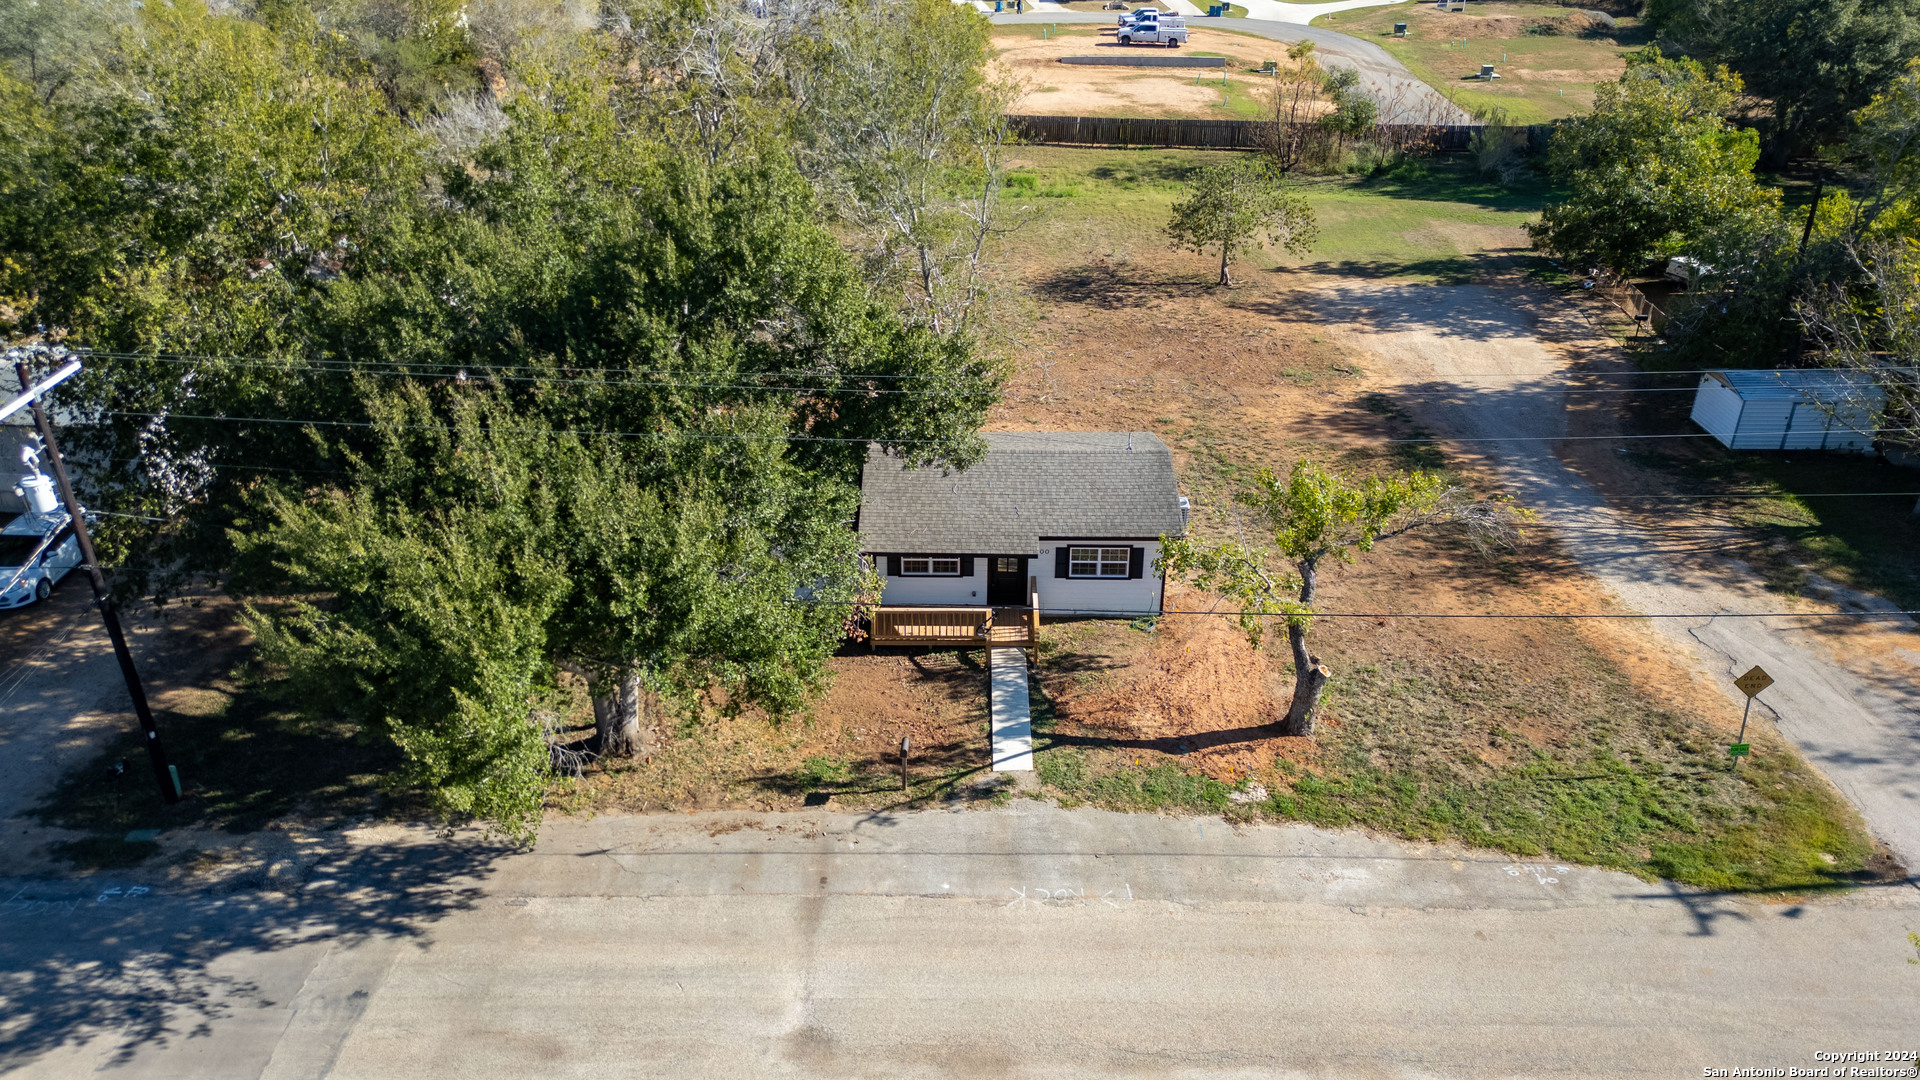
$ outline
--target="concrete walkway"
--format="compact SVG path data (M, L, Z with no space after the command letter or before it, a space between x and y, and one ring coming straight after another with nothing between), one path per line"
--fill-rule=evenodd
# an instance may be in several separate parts
M1033 755L1026 655L1022 648L997 648L989 650L990 688L991 771L1030 771L1033 767Z
M1472 123L1471 117L1434 88L1416 78L1402 63L1376 44L1330 30L1304 25L1307 19L1344 6L1368 6L1348 0L1333 4L1297 5L1268 0L1265 6L1277 12L1264 18L1188 18L1189 27L1249 34L1289 44L1314 41L1318 58L1328 67L1353 69L1361 75L1361 87L1379 104L1382 123L1455 125ZM991 15L994 24L1093 24L1116 25L1117 13L1045 13Z
M1348 280L1321 293L1317 306L1348 340L1378 357L1383 368L1421 389L1421 407L1437 428L1466 440L1460 451L1489 458L1520 500L1557 532L1567 551L1631 612L1698 614L1698 619L1655 619L1652 626L1735 704L1744 701L1731 679L1758 663L1777 681L1756 700L1755 720L1774 723L1858 808L1872 830L1913 870L1920 870L1920 629L1906 618L1857 622L1745 616L1792 610L1835 610L1768 592L1749 567L1712 556L1723 542L1725 527L1679 523L1652 530L1614 509L1582 475L1557 456L1553 440L1568 436L1566 385L1557 379L1566 359L1543 342L1595 342L1598 338L1571 304L1547 304L1537 321L1514 295L1479 286L1437 287L1392 281ZM1882 599L1827 589L1841 608L1892 610Z

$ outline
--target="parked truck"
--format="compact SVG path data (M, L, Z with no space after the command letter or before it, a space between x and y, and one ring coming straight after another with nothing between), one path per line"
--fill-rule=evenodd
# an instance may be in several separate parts
M1150 11L1138 13L1131 23L1120 28L1118 34L1118 42L1125 47L1135 44L1157 44L1176 49L1188 40L1188 33L1183 16Z

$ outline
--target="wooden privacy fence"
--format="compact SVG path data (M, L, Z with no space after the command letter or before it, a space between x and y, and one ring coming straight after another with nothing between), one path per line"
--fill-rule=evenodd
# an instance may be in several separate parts
M1194 119L1011 115L1007 118L1015 134L1031 143L1123 146L1128 147L1182 147L1251 150L1263 146L1266 121ZM1377 129L1386 140L1402 146L1427 145L1440 150L1465 150L1477 125L1380 125Z

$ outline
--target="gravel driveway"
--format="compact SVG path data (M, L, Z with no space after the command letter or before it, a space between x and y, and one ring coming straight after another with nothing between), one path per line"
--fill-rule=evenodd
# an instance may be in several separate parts
M1911 619L1861 620L1730 617L1782 611L1893 610L1885 600L1829 587L1826 602L1812 603L1765 592L1746 566L1714 555L1725 527L1685 525L1650 531L1611 507L1591 484L1555 454L1555 440L1568 436L1567 398L1555 377L1566 364L1555 343L1593 343L1597 336L1571 304L1541 305L1538 319L1512 294L1481 286L1437 287L1389 281L1346 280L1323 290L1317 307L1347 341L1377 356L1376 369L1420 389L1426 422L1460 440L1459 451L1484 454L1517 495L1557 532L1573 556L1631 612L1696 614L1697 618L1653 619L1656 630L1698 664L1735 703L1744 701L1730 680L1757 663L1777 680L1758 700L1755 719L1774 723L1859 808L1872 830L1911 868L1920 868L1920 633Z

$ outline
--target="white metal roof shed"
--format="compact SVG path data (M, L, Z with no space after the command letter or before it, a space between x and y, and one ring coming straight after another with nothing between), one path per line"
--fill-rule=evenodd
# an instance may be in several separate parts
M1810 370L1728 370L1705 373L1700 380L1690 418L1728 448L1746 450L1828 449L1870 451L1886 396L1868 375L1814 368Z

